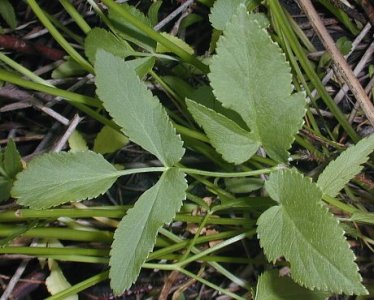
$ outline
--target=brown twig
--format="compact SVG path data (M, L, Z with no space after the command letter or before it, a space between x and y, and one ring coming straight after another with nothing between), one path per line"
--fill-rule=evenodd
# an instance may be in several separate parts
M313 5L310 0L300 0L299 3L307 17L308 17L320 39L331 56L332 60L336 66L341 76L349 87L359 103L365 114L370 123L374 126L374 107L361 85L358 80L354 75L351 69L346 61L336 46L334 41L329 34L324 26Z
M0 47L7 49L11 49L17 52L34 55L39 55L51 60L60 60L66 55L64 51L48 47L44 45L39 44L35 44L13 36L9 35L0 35Z

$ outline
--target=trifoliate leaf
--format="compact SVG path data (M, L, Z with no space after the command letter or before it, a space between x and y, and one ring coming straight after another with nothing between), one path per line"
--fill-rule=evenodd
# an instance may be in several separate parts
M78 130L74 130L72 134L70 136L68 140L69 148L70 146L70 151L73 152L87 151L88 149L87 143L85 139L84 139L82 135Z
M354 262L355 257L344 236L344 232L338 222L321 202L322 192L309 178L305 178L295 170L282 170L271 174L265 186L271 198L277 201L280 205L272 207L263 213L258 220L258 227L257 231L260 242L269 261L273 261L282 256L291 263L291 276L297 283L310 289L317 289L339 294L344 293L348 295L355 294L367 294L366 288L361 284L361 278L357 266Z
M108 153L112 153L120 149L125 145L128 143L129 139L121 133L108 126L104 126L100 132L98 134L94 142L94 146L93 150L98 153L104 154Z
M115 122L123 128L123 132L133 141L157 157L165 166L172 166L180 160L184 153L183 144L172 125L167 114L157 98L152 95L152 94L140 80L133 69L121 59L109 53L100 50L97 55L95 68L97 76L96 77L97 93L103 102L104 106L113 118Z
M17 175L17 179L12 190L12 196L18 199L18 203L34 209L43 209L55 206L71 201L76 201L93 198L107 191L119 176L117 170L99 154L89 151L85 152L71 152L49 153L33 159L25 170Z
M193 48L184 41L175 36L172 35L165 32L162 32L161 35L162 35L170 41L172 42L184 50L188 53L192 55L194 52ZM170 50L163 45L159 43L157 43L156 50L156 52L160 53L164 53L171 52Z
M288 276L280 277L277 270L269 271L264 273L259 277L257 285L256 292L255 300L292 300L296 299L311 300L320 300L327 299L327 295L321 292L313 291L309 290L298 285L289 278Z
M212 60L209 77L216 97L224 106L233 110L240 114L254 135L263 146L270 157L278 161L287 161L289 148L294 140L294 136L302 126L305 109L305 96L301 93L291 95L292 89L290 68L279 46L273 42L267 32L260 27L254 16L247 13L245 6L240 5L238 11L227 25L223 35L217 43L217 53Z
M185 197L185 192L187 185L184 177L185 175L177 169L172 168L166 171L155 185L144 193L135 204L133 208L128 211L126 216L121 221L114 235L114 240L110 254L110 272L111 286L116 294L120 294L125 290L129 288L136 279L140 271L142 265L145 261L148 255L153 249L157 233L161 226L170 222L180 208Z
M344 186L356 175L361 171L363 167L362 164L366 162L370 153L374 151L374 134L361 140L354 146L349 147L348 149L341 153L337 159L329 163L329 164L320 175L318 179L317 184L324 194L335 197Z
M255 139L251 133L243 129L230 119L214 111L191 100L187 100L186 102L188 109L198 124L203 127L211 143L218 152L222 154L222 156L226 161L237 164L243 163L247 160L256 152L259 147L259 142Z
M113 55L121 57L125 57L128 50L130 49L127 43L110 32L101 28L93 28L88 34L85 40L84 49L85 47L85 53L91 63L95 63L97 49L102 49L113 54Z

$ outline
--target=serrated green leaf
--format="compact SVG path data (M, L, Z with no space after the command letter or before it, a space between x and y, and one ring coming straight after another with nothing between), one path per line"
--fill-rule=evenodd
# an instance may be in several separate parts
M214 28L221 31L225 29L226 25L230 20L231 18L236 12L240 4L244 4L248 1L246 0L233 0L229 1L225 0L216 0L211 10L211 12L209 16L209 19L211 23Z
M305 97L303 93L299 93L291 95L292 89L290 68L279 46L273 42L265 30L261 29L254 16L247 13L245 6L240 5L237 13L227 25L225 30L217 45L217 55L213 56L209 77L216 97L226 107L238 112L256 137L261 143L270 157L278 161L288 161L288 150L294 140L294 136L302 126L305 112Z
M133 141L154 155L166 166L172 166L180 160L184 153L183 143L171 124L167 114L157 98L153 95L139 79L133 69L121 59L109 53L100 50L97 55L95 68L97 76L96 77L97 93L103 102L104 106L113 118L115 122L123 128L123 132Z
M191 100L186 99L186 102L188 109L198 124L202 126L214 148L219 152L226 161L237 164L243 163L247 160L256 152L260 145L259 143L251 133L239 127L236 123L224 116L214 111Z
M87 143L85 139L84 139L82 135L78 130L74 130L72 134L70 136L68 140L69 148L70 146L70 151L73 152L87 151L88 149Z
M129 288L136 279L140 271L142 265L145 261L148 255L153 249L157 233L161 226L170 222L180 208L185 197L185 192L187 186L184 174L177 169L172 168L166 171L161 177L154 187L148 190L138 199L133 208L128 211L126 216L121 221L114 235L114 240L110 254L110 272L111 286L116 294L120 294L125 290Z
M93 149L94 151L102 154L111 153L112 153L122 148L123 146L127 144L129 140L126 136L119 132L108 126L104 126L100 132L98 134L94 142L94 146Z
M194 49L184 41L180 39L177 37L165 32L162 32L161 35L162 35L170 41L172 42L184 50L191 55L194 54ZM166 48L163 44L157 43L156 50L156 52L161 53L166 53L170 52L170 49Z
M269 271L264 273L259 277L256 290L256 295L255 300L293 300L297 299L310 300L320 300L327 299L327 295L321 292L313 291L309 290L298 285L294 282L287 276L280 277L277 270Z
M113 55L121 57L125 57L127 53L130 49L128 45L124 40L120 39L110 32L101 28L93 28L88 34L85 40L84 49L85 47L85 53L91 63L95 63L97 49L102 49L113 54Z
M4 150L3 160L3 164L4 170L9 178L13 179L16 175L18 172L22 171L22 168L21 157L16 147L16 145L12 139L9 139L8 143Z
M10 0L0 0L0 14L7 24L13 29L15 29L17 25L17 21L14 8L13 7L9 1Z
M126 62L127 65L136 71L136 74L140 77L138 78L143 78L153 67L155 63L155 58L153 57L147 57L143 58L139 58L127 61Z
M93 198L107 191L116 180L119 175L116 169L99 154L89 151L85 152L71 152L49 153L33 159L25 170L17 175L17 179L14 185L11 193L13 197L18 199L18 203L22 205L28 206L33 209L43 209L55 206L71 201L76 201Z
M297 283L310 289L317 289L339 294L344 293L348 295L355 294L367 294L366 288L361 284L361 278L357 266L354 262L355 257L344 236L344 232L338 222L321 202L322 192L309 178L305 178L295 170L282 170L271 174L265 186L271 198L279 202L279 206L272 207L263 213L258 220L258 227L257 231L260 242L269 261L273 261L282 256L291 263L291 276Z
M374 151L374 134L361 140L354 146L350 147L340 154L340 156L335 160L329 163L329 164L320 175L318 179L317 184L324 194L335 197L344 186L356 175L361 171L363 167L362 164L368 160L368 155Z

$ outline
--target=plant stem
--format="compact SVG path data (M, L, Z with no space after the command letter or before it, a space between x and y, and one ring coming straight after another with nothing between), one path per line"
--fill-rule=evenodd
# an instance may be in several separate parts
M86 289L90 287L107 279L108 279L109 275L109 271L105 271L87 279L77 284L58 293L44 300L63 300L70 296L77 294L77 293Z
M82 31L86 34L91 30L91 28L81 15L71 3L69 0L60 0L61 5L62 5L67 12L72 18Z
M27 2L33 11L45 28L47 28L50 33L63 49L83 68L90 73L94 73L94 70L90 63L79 54L70 44L60 33L50 21L46 16L43 11L40 7L35 0L27 0Z
M163 172L167 170L169 168L167 167L147 167L149 168L131 169L126 170L118 171L114 174L118 174L118 176L123 176L127 175L143 173L152 172Z
M319 94L327 106L333 114L337 120L354 142L358 142L359 137L350 124L344 115L336 104L326 90L307 57L303 49L300 45L295 34L289 26L287 18L284 13L283 9L278 0L268 0L267 2L272 14L276 18L281 29L290 43L290 45L298 59L305 72L317 90Z
M340 209L345 212L352 214L356 212L360 212L360 210L350 205L344 203L336 199L325 194L324 194L322 198L324 201Z
M282 166L275 166L275 167L258 170L241 172L214 172L195 169L183 168L184 167L179 168L179 170L188 174L200 175L205 176L213 177L228 178L241 177L256 176L270 173L283 168Z
M190 54L180 47L162 35L146 24L142 22L134 16L123 7L111 0L102 0L104 4L124 18L128 22L144 33L149 37L158 42L174 53L178 56L184 61L189 63L193 65L200 70L205 74L209 72L209 67L203 63L193 55Z
M1 69L0 70L0 80L2 80L26 88L46 93L63 98L68 101L73 103L89 105L95 107L102 107L101 102L99 99L83 95L65 90L53 87L23 79L18 75L14 73Z

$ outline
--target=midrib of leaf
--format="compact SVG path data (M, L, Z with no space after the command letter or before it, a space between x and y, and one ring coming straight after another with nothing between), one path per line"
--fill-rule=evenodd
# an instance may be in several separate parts
M337 266L332 262L322 253L317 249L316 248L313 243L310 243L310 242L299 229L293 221L286 209L285 210L282 206L281 208L283 212L284 210L284 215L286 215L288 220L292 225L294 229L300 236L303 240L309 249L310 248L321 257L324 261L328 262L328 265L334 267L335 270L342 275L347 283L350 284L351 282L346 276L345 274L341 272ZM285 254L285 258L289 261L289 256L288 258ZM302 258L298 260L302 261ZM291 268L292 270L292 266L291 264ZM300 283L302 284L301 280Z

